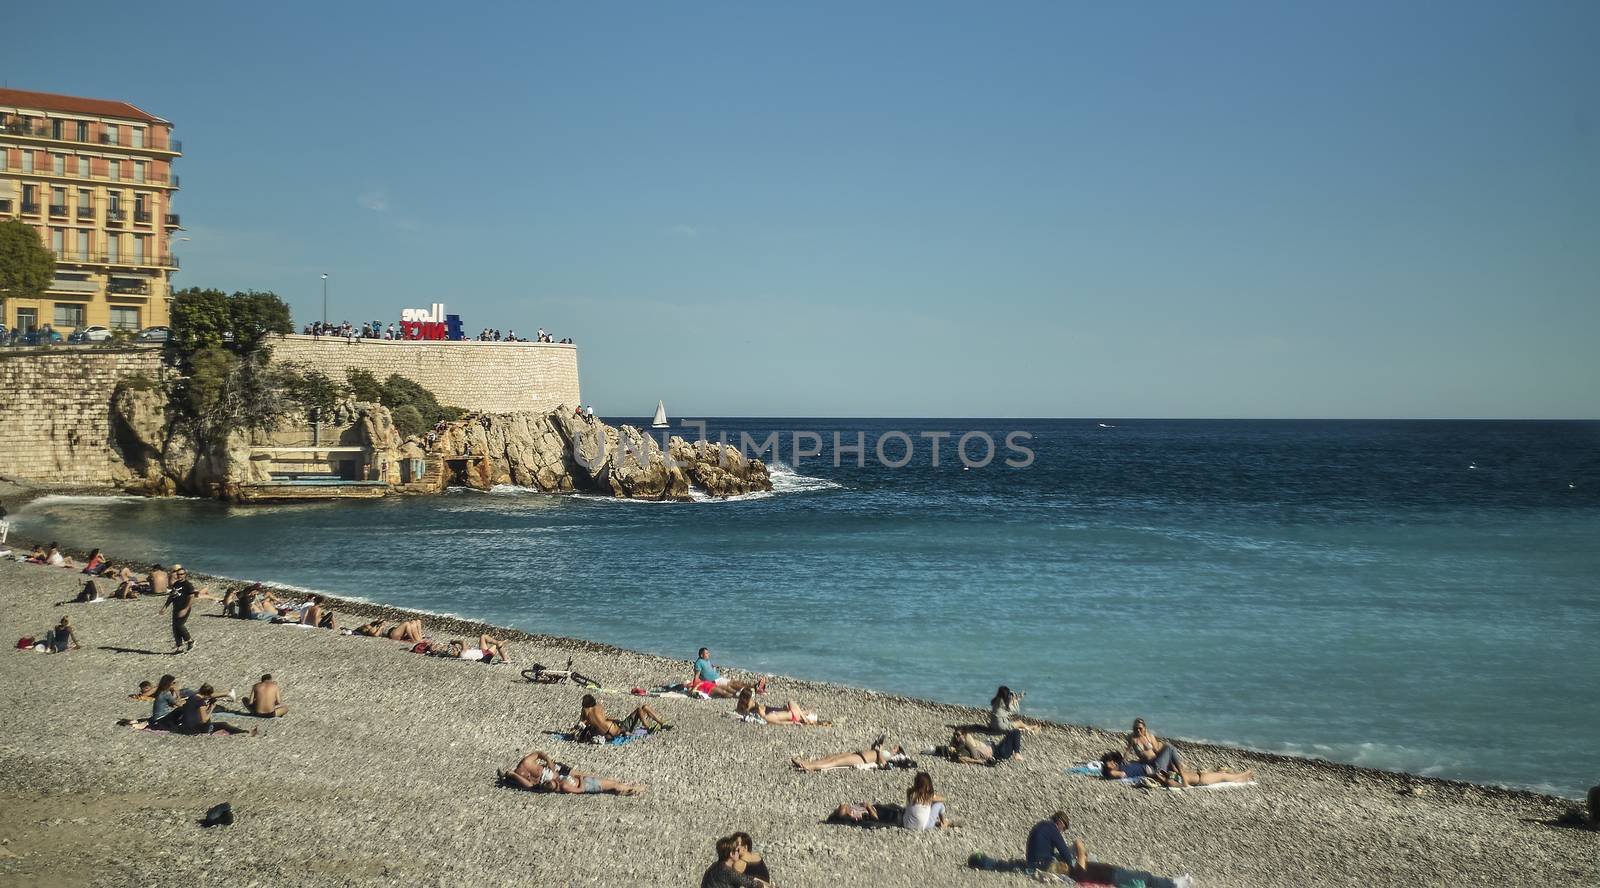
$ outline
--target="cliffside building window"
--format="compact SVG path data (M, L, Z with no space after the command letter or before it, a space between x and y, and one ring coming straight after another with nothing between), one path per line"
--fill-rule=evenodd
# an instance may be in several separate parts
M139 316L139 309L133 307L113 306L110 310L110 329L118 330L136 331L140 329Z
M78 304L56 303L54 307L53 327L64 334L81 327L85 326L85 306Z

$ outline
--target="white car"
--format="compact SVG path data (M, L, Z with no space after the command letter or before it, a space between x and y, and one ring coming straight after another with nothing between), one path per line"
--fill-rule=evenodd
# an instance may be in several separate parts
M112 337L112 333L107 327L96 325L83 328L76 331L69 337L69 341L73 343L100 342L109 341Z

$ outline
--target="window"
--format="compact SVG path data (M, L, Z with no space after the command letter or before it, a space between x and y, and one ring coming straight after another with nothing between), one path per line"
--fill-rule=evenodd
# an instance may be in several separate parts
M147 164L143 161L134 161L134 178L136 182L144 182L146 179L146 170Z
M145 129L141 128L130 128L131 140L132 146L136 148L144 148Z
M108 160L108 174L111 179L121 179L121 161L117 160Z
M93 192L86 188L79 188L77 193L78 195L78 216L87 216L92 215L93 209Z
M58 257L64 256L65 251L64 242L64 233L62 229L51 229L51 248Z
M76 140L80 142L87 142L89 139L89 124L85 121L79 121L76 125Z
M78 176L82 178L89 178L91 175L91 164L89 158L85 157L78 157Z
M124 330L135 331L140 329L140 313L138 307L127 307L113 306L110 310L110 327L115 330Z
M114 124L107 124L105 128L105 132L103 140L105 144L118 145L118 127Z
M54 307L54 317L53 326L59 330L72 330L84 326L85 308L82 304L56 303Z
M29 212L36 212L38 208L38 186L31 184L24 184L22 202L24 211Z
M51 201L50 214L58 216L62 216L66 215L67 209L66 202L67 204L66 188L62 187L53 187L51 193Z
M107 261L115 263L120 261L120 234L113 232L107 232L106 238L107 246Z
M24 148L21 153L21 170L25 173L32 173L34 170L34 152Z
M17 330L23 333L30 332L37 328L38 323L37 318L37 310L33 308L17 308L16 325Z
M66 157L63 155L53 155L53 169L55 175L65 175L66 169Z
M59 140L63 138L63 131L64 121L57 119L50 120L51 126L51 138Z
M80 229L77 233L77 256L81 259L88 259L90 252L90 235L88 231Z
M140 235L133 237L133 262L136 264L143 264L147 253L147 245L148 237Z

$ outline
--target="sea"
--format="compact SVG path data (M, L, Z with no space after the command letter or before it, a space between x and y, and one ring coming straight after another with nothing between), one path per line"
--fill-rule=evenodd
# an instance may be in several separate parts
M709 419L706 434L770 447L775 490L724 501L634 502L584 495L554 496L512 487L363 502L235 506L200 500L46 496L12 514L19 533L232 577L254 579L684 658L703 646L736 671L786 674L981 707L1001 684L1026 691L1025 714L1122 730L1140 716L1159 734L1577 797L1600 778L1600 421L1229 421L1114 419ZM574 664L604 679L605 662ZM802 700L826 713L827 699Z

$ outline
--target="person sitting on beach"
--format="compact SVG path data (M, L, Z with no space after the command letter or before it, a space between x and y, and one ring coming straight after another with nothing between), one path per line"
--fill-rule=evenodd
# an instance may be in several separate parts
M130 567L125 566L120 569L115 578L118 582L117 586L108 597L115 599L136 599L139 594L139 586Z
M82 570L83 573L93 576L98 576L102 574L107 570L109 566L101 553L101 549L95 548L91 553L88 560Z
M753 850L753 840L750 835L741 831L730 835L739 843L739 855L733 866L737 871L747 876L769 883L773 881L769 869L762 856Z
M263 621L274 619L278 613L278 608L281 602L258 581L241 592L237 615L243 618Z
M1014 730L1018 730L1034 733L1039 732L1040 728L1022 721L1018 715L1023 697L1023 692L1012 692L1010 688L1002 685L991 700L989 729L995 733L1004 734Z
M1136 718L1132 725L1132 729L1126 740L1126 750L1137 762L1149 765L1159 772L1166 773L1173 771L1181 766L1181 755L1176 748L1161 740L1148 730L1145 721L1141 718Z
M609 738L635 733L642 730L646 733L668 729L669 725L647 704L638 706L619 723L608 718L603 707L593 695L585 694L581 701L580 740L595 736Z
M176 679L174 675L164 674L160 678L151 695L152 706L149 722L153 724L160 721L176 711L180 704L180 696L176 686Z
M1102 776L1107 779L1142 778L1151 778L1161 785L1171 787L1212 785L1217 783L1248 782L1254 779L1254 771L1249 769L1242 771L1218 770L1208 771L1192 769L1179 765L1169 772L1163 772L1150 765L1137 762L1128 762L1120 751L1111 751L1101 757Z
M768 707L755 700L755 688L746 687L738 693L735 712L741 716L771 724L814 726L828 726L832 723L819 720L815 712L802 710L794 701L787 701L784 707Z
M712 664L709 659L710 653L707 648L700 648L694 663L690 687L708 696L725 698L734 697L747 688L754 688L757 693L765 693L765 678L760 679L755 685L729 678L721 673L722 668Z
M231 735L248 733L254 736L258 733L257 729L246 729L213 720L212 715L216 702L216 695L213 687L209 684L204 684L197 691L186 698L179 710L179 733L191 735L222 733Z
M156 564L149 572L146 577L145 588L141 592L153 595L167 595L170 585L170 578L168 573L160 564Z
M881 738L869 749L854 752L840 753L809 760L797 757L791 758L791 765L803 771L822 771L846 768L861 770L895 769L900 768L909 769L917 767L916 762L907 755L900 745L889 747L887 751L882 746L885 738Z
M901 824L904 828L916 831L947 828L949 824L945 816L945 799L934 792L931 776L927 772L923 771L917 773L913 783L906 793L906 804Z
M64 555L59 548L57 542L52 542L49 547L49 551L46 557L45 563L51 566L60 567L71 568L75 566L73 560L69 557Z
M70 622L70 618L64 616L56 626L44 634L44 643L48 653L60 653L81 647Z
M271 674L264 674L259 682L253 685L249 694L241 701L250 714L258 717L281 718L287 714L287 706L282 702L280 687Z
M103 600L97 584L95 580L91 579L86 581L79 594L73 601L77 603L91 603Z
M304 625L320 628L337 630L337 625L332 611L323 609L324 598L320 595L312 595L310 602L310 606L305 609L299 621Z
M48 556L44 548L36 544L33 548L29 556L25 559L27 563L38 564L42 564L46 563Z
M766 888L770 885L769 881L752 874L741 871L740 866L742 861L740 840L735 836L727 836L718 840L715 844L717 859L705 872L700 882L700 888Z
M992 746L975 736L973 732L962 728L953 730L948 746L941 748L945 756L958 763L992 765L1011 759L1022 761L1021 748L1021 731L1014 728L1006 732L999 742Z
M534 751L525 756L513 770L500 772L500 777L526 789L546 792L576 794L610 794L632 796L640 795L646 787L641 784L632 784L580 773L558 763L542 751Z

